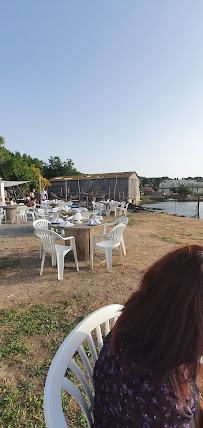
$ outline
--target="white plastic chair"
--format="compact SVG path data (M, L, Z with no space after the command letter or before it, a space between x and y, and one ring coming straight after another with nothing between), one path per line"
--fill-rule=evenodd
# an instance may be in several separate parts
M112 304L99 309L91 314L78 324L64 341L58 350L53 360L49 369L45 385L44 396L44 412L46 428L67 428L68 426L63 413L61 398L61 390L63 390L75 398L82 410L84 414L89 428L93 425L94 394L93 369L98 357L97 349L101 351L103 344L103 332L105 336L111 331L111 326L115 325L117 319L123 306L116 304ZM87 398L87 402L76 385L65 376L68 367L76 376L80 383L83 387ZM80 367L73 358L77 351L80 358ZM81 371L81 365L83 365L85 372ZM85 348L81 345L85 340ZM88 349L92 355L89 357ZM88 345L87 349L86 341Z
M117 218L114 222L108 223L103 226L103 234L106 234L107 232L107 227L112 226L113 226L123 223L121 224L125 224L125 227L127 227L128 221L128 217L124 216L121 216ZM126 255L126 251L125 246L124 239L122 236L122 246L124 255Z
M3 219L6 223L6 212L7 211L3 210L3 208L0 208L0 226L2 222Z
M36 220L33 223L33 228L35 229L39 229L50 230L51 228L51 223L46 219L41 218ZM42 257L43 245L41 241L40 254L40 259L42 259Z
M35 218L36 205L33 205L33 207L28 207L27 210L27 214L26 212L27 217L30 216L31 216L34 222Z
M106 209L104 204L100 202L95 202L94 205L94 210L98 210L99 211L99 215L102 216L102 212L106 212Z
M121 264L123 264L123 262L121 248L122 243L123 239L123 232L126 227L126 225L121 223L122 224L119 224L113 228L108 233L104 234L105 233L99 234L94 234L92 240L91 264L91 266L92 270L93 268L93 260L95 248L102 250L105 254L108 272L111 272L112 268L112 250L116 247L119 251L121 260ZM100 242L96 242L97 238L97 237L102 237L100 238L105 239Z
M27 208L28 210L27 206L23 205L21 206L17 206L16 208L16 212L12 214L14 215L13 216L12 223L14 222L14 218L16 217L17 224L21 223L20 222L20 221L25 222L27 222Z
M35 235L39 237L43 246L42 249L42 261L41 266L40 275L42 275L43 271L46 254L51 254L52 258L52 266L56 266L57 263L58 271L58 280L63 280L64 262L64 258L66 254L72 250L74 257L76 266L76 270L79 271L75 242L75 238L72 236L64 238L54 231L39 229L34 230ZM61 240L65 245L66 241L70 242L70 246L57 244L56 243L57 240Z
M38 209L38 211L35 211L35 218L38 219L48 219L48 213L47 213L43 210L42 209Z
M110 216L111 212L113 212L116 218L118 206L118 204L113 203L109 203L108 207L107 205L106 215L109 216Z
M129 203L123 202L121 202L121 205L117 208L119 216L120 214L121 216L123 212L126 217L127 215L127 211Z

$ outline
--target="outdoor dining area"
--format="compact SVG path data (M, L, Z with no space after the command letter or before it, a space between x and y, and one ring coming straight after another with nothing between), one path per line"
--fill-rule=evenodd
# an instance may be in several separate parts
M123 257L126 253L123 234L128 222L127 216L123 216L123 206L120 202L115 203L106 201L106 205L103 203L93 203L92 210L88 210L86 207L77 205L71 202L57 201L47 201L42 202L41 207L35 210L35 220L33 226L35 235L40 238L41 244L40 257L42 260L41 265L40 276L43 272L46 253L51 255L52 266L58 266L58 279L63 279L64 259L75 262L76 269L79 270L79 266L78 262L85 262L90 264L93 270L94 264L95 249L104 252L108 272L112 271L112 251L114 248L118 249L120 255L121 263L123 263ZM112 210L114 216L120 215L115 221L109 223L107 217L111 216L111 208L118 208ZM124 209L127 215L127 209L125 205Z
M112 249L118 249L122 265L123 257L126 253L123 234L128 222L127 212L129 203L110 200L93 201L91 209L83 206L75 201L55 200L50 200L46 199L39 204L34 203L32 207L29 207L23 203L16 203L10 200L10 203L0 202L0 224L6 223L19 225L27 223L31 220L33 223L34 234L40 239L40 255L41 263L40 276L43 273L45 260L47 254L51 255L51 262L53 267L57 267L59 280L63 279L64 265L64 260L66 257L66 262L74 262L78 272L80 266L87 265L92 269L99 263L106 261L107 271L111 273L112 267Z

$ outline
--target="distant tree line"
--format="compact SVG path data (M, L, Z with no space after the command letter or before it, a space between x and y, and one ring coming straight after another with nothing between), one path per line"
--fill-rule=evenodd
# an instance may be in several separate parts
M65 160L67 161L62 161L59 156L52 156L49 158L47 163L37 158L33 158L29 155L23 153L22 156L18 150L14 153L6 149L5 144L4 138L0 136L0 177L6 180L29 181L29 185L24 187L26 189L30 188L34 188L38 191L38 185L39 173L41 177L41 183L44 187L48 184L48 180L56 176L59 176L81 174L74 166L74 162L70 159Z

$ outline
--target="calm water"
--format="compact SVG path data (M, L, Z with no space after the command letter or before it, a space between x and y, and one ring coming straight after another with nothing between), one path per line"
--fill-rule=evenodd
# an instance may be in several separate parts
M155 209L154 211L158 213L164 212L171 215L175 214L178 216L193 217L195 218L197 214L197 202L178 202L173 200L173 201L162 202L151 204L145 204L141 206L151 209L149 210ZM203 202L200 202L199 211L199 218L203 220ZM156 210L157 207L157 212Z

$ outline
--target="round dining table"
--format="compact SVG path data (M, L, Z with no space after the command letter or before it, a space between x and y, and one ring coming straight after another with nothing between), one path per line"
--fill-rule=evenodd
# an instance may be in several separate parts
M59 224L53 223L51 224L51 228L61 230L61 228L64 232L63 236L65 237L74 236L75 240L78 261L88 261L90 260L92 245L92 237L94 233L103 233L103 226L107 223L103 219L100 224L92 225L88 225L88 220L81 223L75 223L71 226L60 226ZM66 257L70 260L74 260L72 252L69 252Z
M12 205L10 205L2 206L3 210L7 211L6 212L6 222L8 223L12 223L16 222L16 218L15 220L14 215L16 211L16 208L19 206L16 204Z

